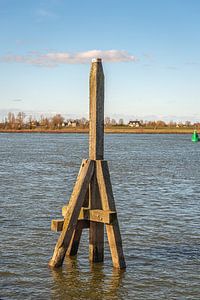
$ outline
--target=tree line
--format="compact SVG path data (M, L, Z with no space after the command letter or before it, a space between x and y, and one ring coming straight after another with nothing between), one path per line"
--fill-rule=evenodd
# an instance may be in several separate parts
M74 127L78 126L87 127L88 123L87 119L83 117L84 118L74 120L70 119L65 120L65 118L60 114L55 114L54 116L50 117L46 117L42 115L41 115L39 119L35 118L30 115L31 116L26 116L25 112L20 112L16 114L11 112L8 113L8 114L0 124L0 127L4 129L18 130L23 129L34 129L39 127L45 129L60 129L64 127L68 127L70 126Z
M0 129L18 130L25 129L29 129L29 130L38 128L45 129L52 129L50 130L72 127L89 128L89 121L85 118L75 119L66 119L60 114L56 114L51 117L48 117L41 115L39 119L35 118L31 116L26 116L25 112L19 112L16 114L10 111L7 116L4 118L0 124ZM160 128L176 128L181 127L179 128L185 127L189 128L193 127L200 128L200 122L194 123L189 121L181 122L173 122L175 121L166 122L159 120L148 121L146 120L131 120L125 123L123 118L116 120L115 118L105 117L104 123L106 127L121 126L138 127L151 128L155 129Z

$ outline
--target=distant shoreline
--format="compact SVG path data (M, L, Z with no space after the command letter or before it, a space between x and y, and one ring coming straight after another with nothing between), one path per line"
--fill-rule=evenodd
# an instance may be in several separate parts
M165 128L157 129L148 129L142 128L144 129L128 128L105 128L104 132L106 133L113 134L192 134L194 130L195 129L169 129ZM83 134L83 133L88 134L90 129L86 128L66 128L68 129L54 130L47 130L35 129L29 130L31 129L13 130L8 130L0 129L0 133L38 133L57 134L67 134L71 133L76 134L74 133Z

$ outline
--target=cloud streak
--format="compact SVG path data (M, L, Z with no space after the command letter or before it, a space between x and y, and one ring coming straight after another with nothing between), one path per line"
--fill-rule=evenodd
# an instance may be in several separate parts
M110 62L114 63L119 62L136 62L137 58L126 51L118 50L90 50L90 51L74 53L64 52L49 52L44 54L37 52L32 52L28 54L24 55L18 55L10 54L0 57L0 62L11 63L22 63L27 64L44 67L55 67L59 65L66 64L85 64L90 63L92 59L98 57L102 58L104 62Z

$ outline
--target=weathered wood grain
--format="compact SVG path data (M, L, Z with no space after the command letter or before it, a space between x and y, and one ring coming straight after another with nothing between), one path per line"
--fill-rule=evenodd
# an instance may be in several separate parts
M83 207L82 207L79 215L78 220L87 220L95 222L98 222L106 224L112 224L114 221L116 217L116 213L115 211L95 209L91 209ZM65 215L67 210L67 206L63 206L62 211L64 217ZM52 226L52 228L54 228L53 226L56 226L55 222L57 221L59 222L62 220L52 220L53 225ZM59 231L57 230L51 229L54 231ZM62 221L64 222L64 218Z
M78 250L83 229L91 227L90 226L90 222L87 220L79 220L77 223L76 227L73 233L69 246L67 250L66 255L70 256L74 256L77 255Z
M103 159L104 151L104 76L102 64L100 59L95 59L92 63L90 74L90 109L89 132L89 158L93 160Z
M58 267L62 265L66 252L68 248L75 228L77 223L79 214L85 198L86 193L94 171L94 162L90 160L83 160L82 164L70 199L68 207L68 212L64 220L63 229L55 247L54 253L49 263L49 266L54 267Z
M89 138L89 158L93 160L103 159L104 153L104 76L102 64L100 59L93 59L90 74L90 99ZM94 222L90 222L89 239L89 256L90 260L94 262L98 262L103 261L104 255L104 225L99 223ZM90 184L90 205L89 203L90 209L101 209L101 204L95 172Z
M96 167L97 179L99 187L99 190L102 202L102 206L103 210L109 210L116 211L116 210L113 193L112 188L109 171L107 161L96 161ZM113 266L121 269L126 268L125 260L123 252L122 241L119 226L117 216L114 221L112 225L106 225L107 234L113 263Z
M66 255L71 256L73 256L77 255L78 250L82 233L82 230L85 228L89 228L90 224L89 221L84 220L84 218L81 220L80 216L81 212L80 212L78 220L79 219L80 221L78 221L77 225L74 231L71 239L70 244L67 250ZM81 211L87 207L88 209L89 201L89 185L86 193L83 204L83 206L81 209ZM65 213L66 215L66 212Z
M104 223L94 222L90 221L89 238L89 257L90 261L95 262L102 262L104 258ZM90 208L91 210L96 209L102 209L98 186L96 177L95 166L94 167L94 173L92 179L90 183Z
M55 219L51 221L51 230L55 232L57 232L62 231L64 222L64 219L59 219L55 220Z

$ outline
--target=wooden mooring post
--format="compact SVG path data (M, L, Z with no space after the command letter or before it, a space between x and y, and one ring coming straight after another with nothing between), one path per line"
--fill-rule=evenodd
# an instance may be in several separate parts
M73 256L77 254L83 228L89 228L89 258L91 262L102 262L104 259L104 225L105 225L113 263L113 266L120 269L126 268L123 252L121 236L118 222L117 215L109 172L108 163L104 160L104 77L101 58L93 59L90 74L90 114L89 137L89 159L83 160L78 175L73 191L68 204L62 208L62 214L65 219L56 220L52 220L51 227L52 231L62 231L56 244L53 255L48 264L52 267L60 267L63 263L65 255Z

